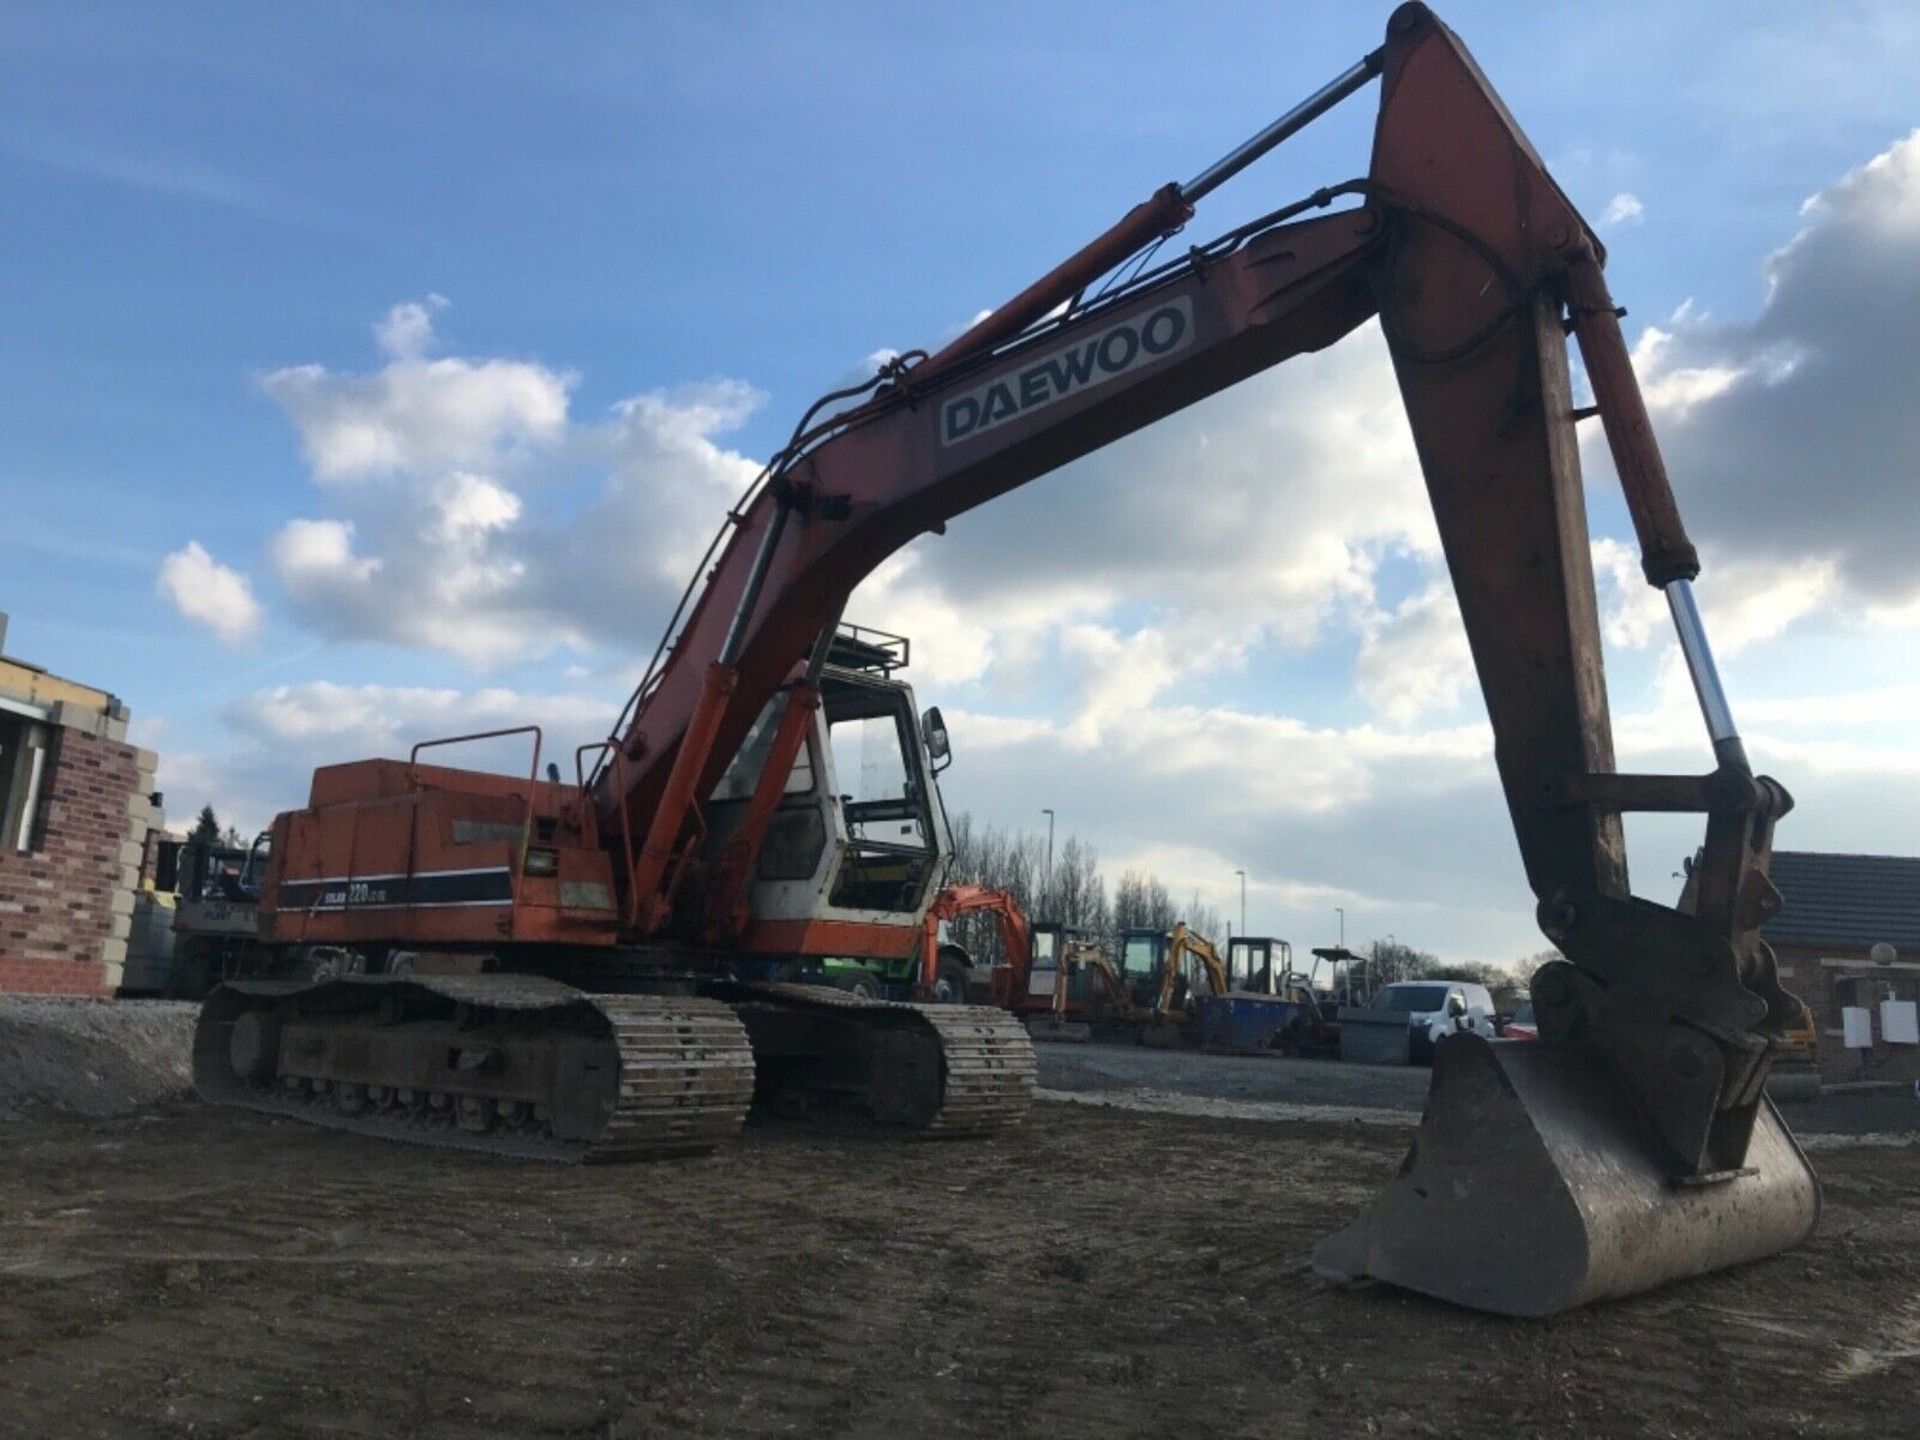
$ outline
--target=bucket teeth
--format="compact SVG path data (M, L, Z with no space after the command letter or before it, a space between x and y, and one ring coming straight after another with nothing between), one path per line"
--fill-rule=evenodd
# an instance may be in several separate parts
M1386 1188L1353 1223L1321 1242L1312 1258L1315 1271L1337 1280L1377 1279L1475 1309L1522 1316L1542 1316L1775 1254L1805 1240L1818 1217L1819 1191L1813 1172L1769 1101L1759 1110L1744 1167L1703 1183L1677 1184L1620 1084L1592 1059L1568 1047L1547 1043L1491 1042L1463 1033L1438 1046L1427 1105L1409 1153Z

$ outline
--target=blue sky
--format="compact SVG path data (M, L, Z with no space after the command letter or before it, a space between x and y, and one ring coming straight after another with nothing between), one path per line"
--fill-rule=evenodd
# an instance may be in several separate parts
M305 768L525 705L585 729L616 708L686 539L717 522L731 477L781 438L800 408L878 349L934 342L1022 285L1165 180L1185 178L1379 41L1386 5L253 6L161 6L12 5L0 20L0 179L12 201L0 244L8 322L0 359L0 606L13 616L8 650L122 693L158 749L175 818L210 797L249 824L303 797ZM1360 336L1334 357L1269 378L956 525L948 555L912 555L863 597L871 623L919 619L922 695L975 718L949 798L985 819L1024 826L1038 784L1115 869L1135 860L1220 900L1247 864L1266 925L1312 941L1337 891L1370 932L1496 959L1533 948L1520 874L1474 733L1476 693L1390 660L1458 644L1422 516L1399 517L1393 452L1350 463L1323 417L1352 403L1390 428L1394 405ZM1754 431L1741 406L1839 419L1817 362L1917 372L1878 264L1798 265L1768 303L1768 258L1808 231L1801 255L1904 257L1907 169L1894 163L1825 210L1802 210L1920 125L1920 21L1910 5L1666 5L1443 6L1575 201L1604 226L1613 285L1695 475ZM1841 476L1782 473L1742 515L1681 475L1682 501L1724 521L1728 587L1702 590L1736 630L1728 675L1771 706L1904 684L1913 599L1868 543L1893 532L1870 496L1829 525L1797 525L1794 500ZM1213 563L1214 597L1156 588L1138 534L1085 521L1177 472L1203 437L1226 464L1260 424L1325 453L1297 508ZM1815 774L1803 845L1920 850L1899 812L1912 730L1850 708L1845 758L1788 725L1775 749ZM1210 200L1192 229L1202 236L1365 166L1371 91ZM1275 772L1310 771L1269 818L1231 807L1198 834L1165 833L1165 795L1244 789L1239 777L1139 722L1145 707L1183 736L1259 718ZM407 373L409 405L457 381L446 430L416 434L393 466L326 471L324 420ZM1644 718L1645 753L1687 765L1667 653L1607 590L1617 705ZM1893 400L1846 426L1910 528L1913 428ZM162 568L190 546L250 599L245 627L184 614ZM1590 459L1595 534L1627 538L1603 459ZM1334 762L1286 727L1354 739L1370 759ZM1872 324L1819 330L1847 280ZM1074 562L1043 584L1037 536L1063 536ZM444 586L390 588L407 560L442 567ZM1100 693L1115 655L1160 677ZM1685 838L1651 831L1653 874Z

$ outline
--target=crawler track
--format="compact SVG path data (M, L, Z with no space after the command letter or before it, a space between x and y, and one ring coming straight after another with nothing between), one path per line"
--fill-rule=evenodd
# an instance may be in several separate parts
M763 1032L755 1023L755 1013L766 1010L819 1017L838 1030L837 1044L846 1049L870 1049L878 1056L866 1078L870 1089L865 1098L873 1115L930 1138L957 1138L990 1134L1021 1124L1031 1107L1036 1063L1030 1037L1012 1013L988 1006L912 1004L870 999L819 986L785 983L726 983L713 992L738 1005L760 1052ZM890 1054L907 1052L877 1043L890 1038L930 1042L938 1061L932 1066L889 1063Z
M745 1030L724 1005L699 998L589 995L550 980L523 976L463 976L408 979L356 978L308 985L241 981L220 987L206 1000L195 1036L194 1079L203 1100L404 1142L571 1163L632 1160L707 1152L737 1135L753 1094L754 1062Z
M988 1133L1022 1123L1030 1108L1036 1067L1030 1035L1011 1013L987 1006L915 1006L922 1019L939 1032L946 1066L941 1109L928 1127L928 1134L951 1138Z

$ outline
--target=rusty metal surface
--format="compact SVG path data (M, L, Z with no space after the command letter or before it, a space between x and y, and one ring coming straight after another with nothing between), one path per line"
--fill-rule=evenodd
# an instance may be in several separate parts
M373 977L309 985L248 982L220 987L204 1005L194 1040L194 1080L201 1099L386 1139L522 1158L576 1163L642 1159L702 1153L737 1135L752 1097L754 1064L744 1029L724 1004L690 997L591 996L550 980L527 976L439 976L408 980ZM234 1074L235 1028L254 1016L317 1034L357 1030L395 1043L381 1021L404 1016L422 1067L443 1069L445 1077L423 1098L406 1096L392 1069L376 1069L378 1049L362 1045L370 1069L356 1077L338 1067L356 1051L350 1044L328 1050L324 1073L302 1074L298 1060L279 1054L268 1077L257 1080ZM523 1063L566 1043L587 1043L614 1069L605 1103L587 1104L550 1090L542 1101L533 1099L524 1077L446 1067L449 1040L464 1036ZM531 1031L524 1049L493 1043L484 1029L462 1028L489 1015L550 1019L552 1029ZM564 1065L538 1077L553 1087L566 1082Z
M1770 1102L1763 1102L1745 1167L1729 1178L1705 1184L1674 1184L1669 1165L1626 1094L1595 1061L1554 1043L1493 1042L1458 1034L1439 1044L1426 1111L1401 1170L1363 1214L1315 1249L1313 1268L1334 1279L1375 1278L1476 1309L1537 1317L1776 1254L1807 1238L1819 1214L1819 1187L1811 1169Z

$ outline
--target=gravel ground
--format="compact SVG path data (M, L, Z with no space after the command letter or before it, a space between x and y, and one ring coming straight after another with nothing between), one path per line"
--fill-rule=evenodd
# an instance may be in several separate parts
M1041 1047L1042 1084L1069 1103L1038 1103L1026 1127L991 1141L920 1145L772 1124L705 1159L577 1170L411 1148L182 1101L192 1006L3 1001L0 1013L0 1255L0 1435L137 1437L806 1436L1158 1437L1166 1434L1615 1437L1768 1434L1880 1436L1910 1433L1920 1354L1920 1264L1911 1241L1920 1149L1894 1134L1812 1137L1827 1210L1806 1247L1768 1261L1535 1324L1475 1315L1379 1286L1330 1288L1304 1264L1314 1242L1361 1207L1398 1165L1427 1085L1427 1072L1109 1047ZM1865 1128L1912 1129L1909 1097L1879 1092L1823 1100Z
M1310 1106L1338 1106L1419 1111L1424 1103L1430 1074L1425 1068L1368 1066L1260 1055L1226 1055L1155 1049L1135 1044L1036 1044L1039 1084L1046 1089L1093 1094L1147 1090L1241 1102L1274 1102Z
M47 1114L98 1118L128 1114L163 1101L184 1096L189 1091L191 1038L198 1007L190 1003L153 1001L100 1001L0 997L0 1122Z
M1037 1045L1039 1086L1080 1099L1124 1102L1126 1108L1174 1113L1282 1119L1382 1119L1380 1112L1405 1112L1410 1123L1425 1105L1430 1072L1424 1067L1397 1068L1277 1057L1205 1054L1121 1044L1050 1044ZM1830 1091L1816 1099L1782 1104L1781 1113L1795 1133L1810 1135L1920 1134L1920 1100L1905 1090Z
M984 1440L1213 1436L1542 1437L1588 1440L1740 1435L1911 1435L1920 1362L1920 1261L1911 1242L1920 1148L1847 1146L1816 1154L1828 1208L1812 1242L1776 1259L1533 1324L1473 1314L1382 1287L1331 1288L1305 1266L1311 1247L1385 1183L1405 1150L1406 1132L1373 1126L1182 1117L1042 1102L1025 1128L988 1141L912 1144L766 1125L707 1159L572 1169L419 1149L184 1103L120 1121L30 1120L8 1127L0 1171L0 1433L10 1440L542 1436L579 1440L976 1436Z

